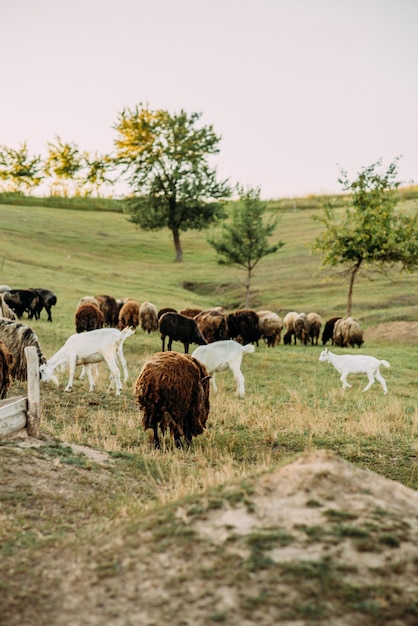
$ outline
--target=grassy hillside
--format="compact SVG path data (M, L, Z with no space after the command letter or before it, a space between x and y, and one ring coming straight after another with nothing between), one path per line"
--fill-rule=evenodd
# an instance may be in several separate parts
M379 324L418 320L418 274L395 273L359 279L355 287L353 314L365 328L366 342L361 351L389 360L392 368L382 371L390 390L386 397L377 383L364 395L365 377L352 377L353 387L343 392L335 369L318 361L321 346L259 346L254 354L243 357L246 398L237 398L231 372L217 374L218 394L212 394L208 431L195 439L190 449L172 450L168 436L162 451L155 451L143 429L131 388L146 358L161 347L159 333L148 335L140 330L124 344L131 378L119 398L107 392L108 371L102 366L97 390L89 394L86 381L77 381L72 394L63 392L68 373L60 372L61 387L41 384L43 446L24 449L25 442L0 442L2 477L0 532L0 608L8 623L41 625L45 610L52 610L48 589L60 574L64 558L69 569L72 557L83 571L94 571L98 578L97 589L107 590L107 580L116 583L133 547L139 548L150 524L154 524L153 546L164 552L175 542L187 563L190 544L187 534L181 536L176 515L202 514L208 508L220 508L224 497L246 499L245 480L275 469L299 453L325 447L355 465L418 489L417 337L402 343L382 332L369 341L367 331ZM40 320L31 322L47 358L53 354L74 331L74 313L80 296L102 294L153 301L158 308L223 305L230 310L242 306L244 294L240 269L218 266L204 233L183 233L184 264L174 264L174 248L168 232L146 233L133 227L121 213L0 205L1 242L0 281L14 287L47 287L59 296L51 325L43 312ZM347 285L344 275L333 281L320 270L320 257L311 254L310 247L319 226L311 218L315 209L291 210L275 209L282 216L275 236L287 244L277 253L261 261L254 278L253 309L270 308L282 315L290 310L319 312L325 319L345 312ZM206 575L234 578L236 561L218 556L219 568ZM90 623L90 591L86 591L85 616L78 624ZM24 393L24 385L14 384L9 395ZM408 201L407 210L417 210L416 201ZM226 621L214 612L212 621ZM375 609L364 600L366 613ZM254 560L263 555L254 548ZM256 570L266 565L258 560ZM181 614L173 623L182 624Z
M184 264L173 264L174 250L169 231L145 232L138 229L121 213L0 205L2 246L0 281L14 287L45 286L56 292L59 299L56 315L57 321L69 322L79 297L86 294L108 293L117 297L131 296L141 301L152 300L158 307L167 306L182 307L190 305L203 306L222 305L229 309L240 307L244 303L243 270L217 265L214 250L207 243L208 231L183 233ZM316 311L326 317L345 313L348 278L342 273L321 270L321 256L311 253L311 245L320 226L311 216L319 209L279 210L280 220L275 237L286 243L278 252L263 259L255 270L251 308L270 308L282 314L289 310ZM418 274L403 274L393 270L386 276L371 273L358 279L355 286L353 313L365 326L383 321L416 319L418 311L416 298ZM405 208L416 210L418 201L405 201Z

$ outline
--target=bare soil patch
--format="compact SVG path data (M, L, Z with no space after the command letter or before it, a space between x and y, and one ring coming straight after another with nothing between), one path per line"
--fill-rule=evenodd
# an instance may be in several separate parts
M273 472L159 508L143 516L109 519L90 504L99 489L102 496L119 485L106 460L87 468L70 466L38 448L11 442L1 447L2 490L16 494L16 499L5 499L0 516L1 540L11 542L16 521L26 519L26 534L19 534L19 542L38 532L29 550L14 550L15 558L4 557L0 565L1 581L0 614L9 626L160 625L206 625L214 623L242 626L253 624L331 624L335 626L373 625L412 626L418 622L418 493L394 481L355 467L327 450L307 453ZM47 538L52 518L60 536ZM140 485L124 485L140 494Z
M398 321L388 323L380 324L374 327L365 330L364 336L365 342L370 341L377 341L383 343L399 343L411 345L418 345L418 322L413 322Z

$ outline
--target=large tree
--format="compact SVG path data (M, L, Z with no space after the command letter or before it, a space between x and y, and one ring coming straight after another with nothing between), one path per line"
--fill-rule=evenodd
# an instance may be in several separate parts
M134 195L127 200L127 209L131 221L147 230L155 230L167 227L172 233L175 249L175 260L180 263L183 259L180 232L192 229L203 229L224 215L221 201L231 196L228 181L217 181L216 169L210 165L209 158L219 152L220 137L214 133L213 127L199 124L201 113L188 113L171 114L164 110L152 110L139 104L136 108L123 110L114 127L118 134L116 141L116 163L122 166Z
M313 217L324 225L324 230L316 239L312 248L323 253L323 266L343 266L349 277L349 283L347 303L347 315L351 315L352 307L354 282L360 271L373 267L382 273L399 264L402 270L412 271L418 267L418 215L408 216L395 210L398 200L396 190L401 183L397 179L397 158L385 170L381 172L381 160L362 169L354 180L350 181L345 171L341 170L338 181L349 194L349 204L342 219L337 215L332 205L326 205L322 215Z
M20 192L27 192L38 186L42 181L43 177L42 172L42 160L40 155L31 156L26 142L24 142L16 149L5 146L0 146L0 181L3 181L1 185L5 191Z
M284 243L269 244L268 238L272 236L279 220L265 221L265 213L268 205L260 199L260 189L249 189L244 191L241 187L239 200L234 203L232 208L231 219L222 226L222 232L219 238L212 238L208 240L210 244L216 251L218 255L217 263L227 265L236 265L242 267L246 270L245 291L246 289L245 305L248 309L250 302L250 291L254 268L262 258L277 251Z

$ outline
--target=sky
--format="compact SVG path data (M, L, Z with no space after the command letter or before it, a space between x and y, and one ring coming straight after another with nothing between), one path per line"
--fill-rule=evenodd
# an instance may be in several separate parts
M399 156L398 179L406 184L418 183L418 0L0 0L0 145L16 148L26 141L31 154L47 154L47 143L59 138L91 152L111 153L117 134L114 128L120 113L142 103L152 109L165 109L171 113L200 112L202 124L211 125L221 138L215 163L219 178L248 187L259 187L263 199L342 192L338 179L341 169L353 180L362 168L381 159L384 168Z

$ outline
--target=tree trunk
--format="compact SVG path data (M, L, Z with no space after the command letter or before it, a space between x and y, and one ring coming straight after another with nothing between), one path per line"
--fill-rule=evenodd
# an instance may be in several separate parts
M246 292L245 304L245 308L248 309L250 304L250 295L251 275L251 270L248 270L247 279L245 284Z
M352 299L354 283L357 274L359 270L361 265L361 261L359 261L354 267L351 271L349 286L347 304L347 316L351 316L352 308Z
M180 236L178 228L173 228L172 231L173 235L173 239L176 253L175 262L182 262L183 260L183 255L182 248L180 240Z

